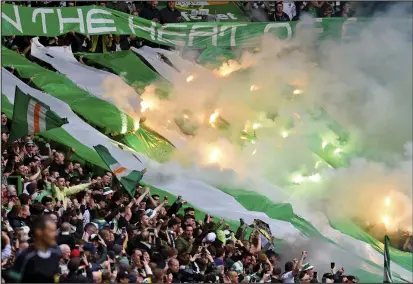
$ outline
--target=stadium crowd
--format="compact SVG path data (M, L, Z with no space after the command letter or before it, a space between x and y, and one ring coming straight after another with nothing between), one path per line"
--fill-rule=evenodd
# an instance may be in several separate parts
M316 283L320 280L324 283L357 283L357 277L346 275L343 268L331 270L319 276L306 257L312 258L305 251L295 259L287 260L277 253L273 244L274 237L264 245L260 233L241 219L238 228L230 228L223 219L219 221L208 215L202 216L180 196L174 201L153 192L143 185L137 186L135 196L130 196L122 187L111 172L89 166L71 158L75 149L68 149L59 144L50 144L38 137L29 136L7 143L11 122L3 112L1 119L2 133L2 241L2 282L40 283L175 283L196 282L219 283L259 282L284 283Z
M325 268L313 267L308 260L312 257L304 251L294 259L290 260L279 254L273 244L274 236L264 246L260 233L241 219L238 228L232 228L224 222L208 215L200 216L196 209L188 206L181 195L175 201L155 193L143 184L138 186L133 197L126 192L111 172L74 159L76 149L68 149L62 145L33 136L28 136L15 141L7 141L12 122L2 113L1 122L2 226L2 281L28 283L32 282L53 283L175 283L196 282L219 283L319 283L357 283L359 278L345 274L344 268L329 267ZM115 52L150 43L131 35L114 35L86 36L73 32L57 37L41 37L40 42L46 46L56 46L71 45L73 52ZM149 3L135 2L101 2L97 4L162 23L180 22L180 12L174 8L175 2L169 1L166 8L157 10L157 0ZM36 62L30 55L30 37L2 37L3 45ZM34 7L59 5L68 6L91 4L77 1L56 2L32 1L25 4ZM283 2L275 4L274 21L295 19L285 12ZM325 14L325 4L318 6L310 4L299 9ZM350 6L344 3L345 10L330 12L342 15ZM317 269L324 272L317 275Z

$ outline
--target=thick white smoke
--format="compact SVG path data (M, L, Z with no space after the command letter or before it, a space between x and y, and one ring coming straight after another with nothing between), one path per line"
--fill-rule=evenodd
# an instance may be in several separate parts
M351 39L318 41L316 32L305 30L289 41L282 41L269 36L262 38L261 52L254 54L246 52L239 62L227 62L221 68L212 73L198 68L183 70L184 78L178 78L168 100L158 100L153 90L148 88L142 97L145 105L153 104L143 112L150 124L176 129L175 120L182 122L181 128L188 132L188 144L173 156L173 162L181 163L187 170L169 164L165 166L165 172L183 172L189 176L200 178L214 185L239 186L258 192L277 202L287 201L315 211L322 211L330 218L360 218L371 223L385 221L391 230L399 226L411 231L412 215L411 147L412 135L412 17L399 10L394 10L374 18L362 29L357 37ZM309 148L313 136L317 136L338 148L337 136L328 129L328 120L315 121L307 112L321 107L350 134L349 144L342 146L343 153L336 152L338 157L349 157L348 166L334 171L328 168ZM322 178L299 180L296 185L290 185L295 173L304 170L308 175L317 174ZM215 112L230 124L230 129L219 131L218 122L210 123L211 115ZM240 147L240 132L246 128L250 134L255 131L257 138L254 143L246 142ZM262 178L284 188L277 191L259 186ZM288 128L288 120L294 121L294 128Z

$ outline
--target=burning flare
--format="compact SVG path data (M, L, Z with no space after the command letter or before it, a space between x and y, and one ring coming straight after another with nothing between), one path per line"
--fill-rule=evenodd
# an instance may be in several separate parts
M219 77L226 77L230 75L232 73L241 69L242 69L242 65L238 63L239 62L232 60L227 61L229 62L224 62L220 68L213 71L214 74Z
M194 77L194 75L191 75L186 78L186 82L188 83L192 81L193 81Z
M253 84L254 85L251 85L250 89L251 93L252 91L256 91L260 89L261 89L261 87L257 85Z
M141 104L141 112L146 112L144 111L149 110L153 108L153 102L151 101L142 101Z
M212 163L216 163L219 159L221 155L221 152L219 148L214 148L214 150L213 148L209 154L209 161Z
M298 95L303 93L302 90L298 89L295 89L293 92L294 95Z
M216 111L214 113L210 115L209 120L209 124L214 127L215 127L215 124L214 124L216 120L219 116L219 114L218 110L214 110Z

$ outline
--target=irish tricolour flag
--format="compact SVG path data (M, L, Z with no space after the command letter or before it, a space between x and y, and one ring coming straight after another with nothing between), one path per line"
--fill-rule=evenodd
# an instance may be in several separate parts
M99 155L107 166L109 167L112 172L120 182L128 193L133 197L135 196L136 188L143 176L146 170L140 171L133 170L129 170L120 164L110 153L107 148L101 145L94 146L94 148Z
M51 129L60 127L68 122L67 119L59 117L57 114L50 110L50 107L40 102L31 96L22 92L17 86L16 88L11 131L9 141L12 142L25 136L43 132Z

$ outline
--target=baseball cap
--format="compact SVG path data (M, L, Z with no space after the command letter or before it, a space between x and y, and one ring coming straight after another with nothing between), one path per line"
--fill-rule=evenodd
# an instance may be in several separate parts
M76 257L80 257L80 251L77 249L73 249L71 252L70 258L71 257L72 258Z

